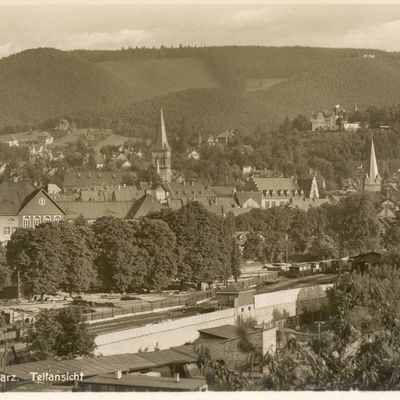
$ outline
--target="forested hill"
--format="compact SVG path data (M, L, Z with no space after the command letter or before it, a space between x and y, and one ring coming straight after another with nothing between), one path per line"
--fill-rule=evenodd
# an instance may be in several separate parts
M0 60L0 125L8 125L37 123L47 118L65 113L72 113L82 109L99 110L124 104L130 100L129 92L121 81L94 64L73 55L55 49L41 48L42 49L29 50L4 58Z
M39 49L29 50L0 60L0 127L33 124L63 116L75 119L81 124L100 125L125 124L128 135L143 134L154 129L160 105L166 109L167 121L174 132L185 129L192 133L215 133L225 129L239 129L251 132L257 125L272 125L282 121L286 116L293 117L300 113L307 114L340 103L350 110L356 103L359 108L375 105L397 104L400 97L400 54L373 50L288 47L231 46L194 48L187 47L151 49L133 48L114 51L92 51L80 50L67 52L51 49Z

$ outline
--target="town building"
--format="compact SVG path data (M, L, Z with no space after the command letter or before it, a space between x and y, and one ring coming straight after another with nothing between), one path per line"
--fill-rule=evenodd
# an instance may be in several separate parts
M361 129L361 123L359 122L355 122L351 123L349 122L345 122L344 121L343 126L344 131L349 132L355 132Z
M191 149L186 157L188 159L199 160L200 158L200 154L196 149L192 149L192 151Z
M9 241L13 232L20 228L28 228L35 227L42 223L51 222L58 222L64 219L66 214L59 204L52 199L44 189L40 188L35 188L27 182L13 182L3 181L0 185L0 242L4 244Z
M70 170L65 171L64 179L62 185L64 191L78 191L86 189L98 190L111 189L117 189L123 185L123 173L119 171L100 171L94 172L90 171Z
M382 179L379 174L377 162L375 152L373 138L371 141L370 164L369 175L367 172L364 178L363 187L364 191L373 192L380 192L382 187Z
M172 177L171 166L171 148L168 143L166 130L165 123L163 115L163 111L161 108L159 126L156 135L155 139L152 144L151 149L151 161L153 168L155 168L158 174L163 182L171 182Z
M210 136L207 140L208 147L209 146L213 146L217 144L227 145L229 144L235 139L236 135L235 131L231 130L227 130L223 132L222 133L215 136Z
M326 110L318 112L311 117L312 131L334 131L339 130L339 126L337 122L339 117L344 111L340 105L336 105L332 111L328 111Z
M320 198L320 190L324 188L325 184L323 178L314 175L304 179L299 179L295 177L287 178L267 178L255 176L251 177L249 184L254 192L260 192L262 195L261 204L261 208L269 208L279 206L289 205L295 202L299 199L304 203L311 203ZM320 180L322 188L320 189L317 181ZM258 203L258 198L253 198Z

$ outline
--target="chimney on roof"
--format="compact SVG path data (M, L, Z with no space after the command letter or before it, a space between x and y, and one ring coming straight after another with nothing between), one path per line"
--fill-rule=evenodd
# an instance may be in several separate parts
M118 379L118 380L122 378L122 371L120 370L116 370L114 374L116 379Z

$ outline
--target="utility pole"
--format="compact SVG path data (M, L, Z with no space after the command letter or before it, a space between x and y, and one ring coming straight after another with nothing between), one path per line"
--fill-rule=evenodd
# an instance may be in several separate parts
M4 339L4 344L3 365L3 380L4 378L3 385L3 392L6 392L7 386L6 372L7 356L7 341L6 334L5 332L1 332L1 335Z
M18 267L17 269L17 298L19 302L20 300L20 272Z
M285 263L286 261L285 270L289 269L288 268L288 234L286 234L285 237Z

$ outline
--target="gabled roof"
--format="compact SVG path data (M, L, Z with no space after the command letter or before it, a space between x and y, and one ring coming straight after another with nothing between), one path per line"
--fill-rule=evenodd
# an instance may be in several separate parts
M221 197L232 197L236 190L234 186L210 186L209 188L216 196Z
M291 190L289 191L296 190L301 190L295 179L291 178L266 178L252 177L253 181L259 191L270 190Z
M81 190L80 193L80 197L81 201L111 201L112 199L113 193L112 191L98 190Z
M67 218L75 218L81 215L87 220L93 220L105 216L111 216L121 218L126 218L134 203L134 201L59 201L59 203L63 208L67 214Z
M35 188L27 182L13 182L3 181L0 185L0 215L16 215L20 213L25 207L38 193L42 192L60 211L64 213L63 209L54 200L41 188Z
M250 199L251 199L255 202L261 207L262 193L260 192L236 192L235 195L238 203L241 208L244 204L246 202Z
M236 327L233 325L223 325L218 327L203 329L199 329L200 334L204 334L214 336L218 338L227 339L235 338L239 336Z
M32 185L27 182L13 182L3 181L0 185L0 215L17 215L19 211L29 200L32 196L37 190Z
M185 199L191 201L200 201L201 198L208 199L210 196L210 194L205 187L202 182L198 181L191 181L189 182L181 182L183 183L175 182L165 182L161 184L164 190L169 193L169 198L173 200L180 199Z
M146 191L138 189L135 187L125 187L127 188L122 188L114 190L113 193L113 200L118 201L130 201L138 199L144 195Z
M150 194L146 194L135 202L127 217L127 218L132 219L137 219L142 217L148 214L160 211L162 208L161 204L152 196Z
M63 184L62 186L65 188L72 187L79 187L102 186L115 186L121 184L123 175L120 171L102 171L100 172L96 171L86 172L82 172L70 170L65 172Z
M129 353L105 356L87 357L71 360L46 360L13 365L6 369L8 374L15 374L20 380L31 380L30 372L34 371L39 373L49 371L56 371L60 373L71 372L82 372L87 376L93 376L104 373L111 373L119 370L124 371L136 371L149 368L154 368L175 362L184 363L188 363L196 361L198 357L196 353L192 350L193 346L182 346L176 348L151 352L131 354Z
M227 211L233 208L237 207L237 204L234 198L235 197L218 197L217 196L215 205L220 206L218 207L223 207L225 211Z

